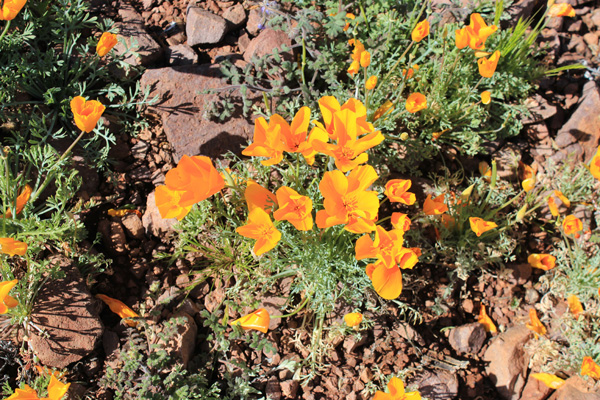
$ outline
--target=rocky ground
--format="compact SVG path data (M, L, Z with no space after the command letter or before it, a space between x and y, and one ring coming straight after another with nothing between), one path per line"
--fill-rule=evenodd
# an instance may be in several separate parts
M111 152L115 173L102 177L89 168L81 167L85 184L79 194L100 204L81 216L92 239L98 232L103 240L98 245L85 244L94 251L104 252L114 261L109 270L97 277L92 291L120 299L135 309L155 310L154 323L174 314L187 316L188 323L175 347L185 362L207 348L198 338L204 331L200 310L217 308L223 296L223 282L210 281L196 287L188 296L185 290L194 280L189 259L170 264L154 255L171 251L174 220L162 220L154 202L153 187L164 182L164 175L184 154L216 157L228 150L239 152L252 136L253 124L239 113L223 124L202 117L211 103L219 101L217 94L201 94L203 90L224 87L218 63L225 58L239 65L282 44L292 45L284 33L258 29L264 18L259 9L233 1L209 1L201 2L146 0L129 2L93 0L93 12L115 17L124 38L139 43L139 57L130 57L130 63L148 68L141 77L142 86L149 86L160 102L148 108L150 127L134 138L123 132ZM420 371L407 380L430 399L599 399L581 379L572 378L549 398L552 391L529 376L527 344L533 335L523 324L529 319L522 307L514 307L515 302L534 305L539 299L538 272L521 263L511 265L500 275L484 283L473 277L443 303L435 302L447 287L446 271L437 266L419 265L423 279L406 288L399 300L418 305L425 319L415 327L403 321L396 306L391 304L380 314L367 316L374 320L373 328L351 336L332 338L320 375L301 386L288 370L276 370L283 360L306 358L308 335L294 337L301 318L278 320L267 335L278 354L260 354L236 342L231 355L251 365L261 365L265 378L255 381L256 388L272 399L368 399L365 388L374 380L411 366ZM32 317L35 324L46 329L47 334L32 333L28 343L44 365L60 368L71 366L74 391L105 400L111 398L110 392L96 392L94 384L108 363L119 357L126 331L119 318L94 300L81 276L68 258L56 258L67 274L64 278L41 289ZM582 70L543 79L528 105L534 116L525 122L524 134L512 141L489 144L497 160L510 160L513 154L521 154L543 167L549 157L558 160L574 151L580 160L589 159L598 146L600 135L598 73ZM597 2L572 0L579 18L554 18L539 39L550 48L545 62L556 67L584 60L592 68L598 68L600 13ZM487 305L490 317L507 331L490 337L476 321L481 305ZM542 5L523 0L513 7L514 15L529 15ZM121 217L109 217L106 210L132 204L141 214L131 213ZM544 232L530 232L530 250L544 251ZM268 305L279 314L280 297L273 296ZM338 324L346 310L340 309L329 322ZM566 311L566 304L557 304L553 311L558 315ZM240 94L233 90L227 94L235 101ZM160 287L155 297L150 287ZM10 354L10 345L1 353ZM61 313L52 312L60 305Z

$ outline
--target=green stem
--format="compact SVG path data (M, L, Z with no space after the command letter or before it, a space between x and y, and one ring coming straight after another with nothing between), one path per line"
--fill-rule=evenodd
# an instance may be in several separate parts
M511 199L502 205L498 208L489 213L484 219L488 220L487 219L492 217L499 212L499 211L513 203L516 200L526 191L523 190L521 191Z
M364 10L363 4L363 0L359 2L359 7L361 11L361 13L365 21L365 25L367 30L367 33L370 33L370 27L369 22L367 18L367 16Z
M72 150L75 146L81 139L86 132L82 131L81 133L69 147L62 155L59 159L55 166L47 175L45 179L36 192L32 194L29 200L32 204L36 201L39 196L45 189L54 177L56 170L56 166L60 166L61 163L64 159Z
M9 28L11 23L11 20L8 20L6 24L4 29L3 30L1 35L0 36L0 43L8 31Z
M412 40L409 45L404 52L398 59L396 62L381 81L381 85L378 87L382 87L383 85L398 66L401 61L411 48L414 43Z
M283 315L272 316L270 317L271 319L280 318L285 318L290 317L296 314L302 310L305 307L309 300L311 296L307 296L301 305L295 310L292 313Z

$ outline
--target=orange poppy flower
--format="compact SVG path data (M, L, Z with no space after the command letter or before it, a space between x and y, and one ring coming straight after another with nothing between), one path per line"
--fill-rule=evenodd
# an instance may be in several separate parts
M398 252L396 259L399 269L412 269L418 262L418 258L421 254L421 250L418 248L406 248L402 247Z
M536 379L540 381L549 388L553 389L557 389L561 387L565 382L566 381L562 379L553 374L543 373L535 373L531 374L531 376Z
M276 114L271 117L269 124L274 124L280 127L281 138L284 144L284 151L291 153L302 153L305 157L309 156L314 152L311 147L307 138L311 112L308 107L301 107L295 115L290 126L281 116Z
M568 306L570 311L574 316L576 318L584 311L583 307L581 303L576 295L570 295L567 299Z
M260 208L268 213L272 213L274 209L278 206L278 202L275 194L250 179L244 192L244 196L248 207L249 212L256 208Z
M416 26L411 33L411 39L415 42L419 42L427 36L429 35L430 31L430 26L428 21L426 20L422 20L424 21L419 22Z
M366 90L373 90L377 84L378 79L376 75L372 75L374 76L369 77L366 82L365 85Z
M484 50L486 39L497 30L497 26L493 25L488 26L478 12L470 15L470 25L455 31L455 43L457 48L461 49L467 46L474 50Z
M6 20L8 21L14 19L25 5L27 0L5 0L1 3L0 14L0 20Z
M480 218L476 217L470 217L469 220L472 231L479 237L484 233L497 227L498 225L494 222L490 221L486 221Z
M352 312L354 313L348 313L344 315L344 320L347 326L352 327L354 327L359 326L363 319L363 315L362 314L357 312Z
M488 91L483 91L480 96L481 96L481 100L482 104L486 105L490 103L491 101L491 93Z
M548 207L551 213L555 218L559 216L560 215L558 207L553 197L549 197L547 201L548 205Z
M18 305L18 301L8 294L18 282L17 278L16 280L6 281L0 282L0 314L5 314L9 308L13 308Z
M267 333L269 327L270 321L270 316L267 310L263 308L261 308L230 323L232 325L238 325L245 330L257 330L263 333Z
M554 190L554 195L558 197L565 206L565 207L570 208L571 204L570 200L560 191L558 190Z
M548 15L550 17L563 17L561 16L575 17L576 13L573 7L568 3L561 3L559 4L554 4L549 8Z
M425 96L420 93L413 93L408 96L405 104L406 110L410 113L415 113L419 111L427 108L427 100Z
M349 44L355 46L351 55L352 60L351 65L347 70L348 74L352 75L356 74L359 70L361 65L362 59L362 54L366 51L364 45L357 39L350 39ZM370 62L370 56L369 59Z
M360 63L361 67L365 68L369 66L371 61L371 57L370 52L365 50L365 51L362 52L360 56Z
M421 395L417 392L405 392L404 384L400 378L392 377L388 383L387 386L389 393L385 393L380 391L377 391L373 399L374 400L421 400Z
M499 59L500 55L500 51L497 50L488 58L483 57L478 60L478 64L479 72L482 77L491 78L495 72Z
M281 232L276 229L267 212L260 208L255 208L249 212L247 224L236 229L236 232L242 236L257 240L253 250L257 256L269 251L275 247L281 238Z
M182 197L187 193L184 191L173 190L164 185L162 185L155 188L155 202L160 214L162 218L166 219L175 218L180 221L189 213L193 205L181 206Z
M35 390L26 384L24 384L24 388L22 389L15 389L14 393L5 400L40 400Z
M356 167L347 177L339 170L325 172L319 186L323 199L324 210L317 211L316 220L317 226L321 229L340 224L346 224L345 229L354 233L364 233L374 231L379 205L379 200L375 191L365 190L379 177L372 166L367 165Z
M479 173L483 176L486 181L491 182L492 173L492 169L489 164L485 161L481 161L478 165Z
M24 385L24 389L16 389L14 393L5 400L61 400L66 394L70 386L70 383L61 383L52 373L50 380L47 390L48 392L48 397L40 398L37 396L37 392L26 384Z
M40 400L61 400L66 394L70 386L70 383L63 383L58 380L54 375L52 375L47 389L48 391L48 397Z
M370 235L366 234L360 237L356 242L355 246L356 260L362 260L368 258L376 258L385 264L389 268L396 264L400 255L400 251L403 243L403 231L395 229L388 232L380 226L376 226L375 239L371 239Z
M318 139L314 139L313 147L316 151L333 157L337 168L344 172L346 172L368 161L368 156L365 151L381 143L384 138L380 131L374 131L359 138L360 129L358 127L358 121L359 115L348 109L344 109L337 112L333 115L332 130L332 135L338 141L334 144L326 143ZM322 129L318 127L314 129Z
M444 194L441 194L434 199L432 199L431 194L426 197L423 207L423 210L426 215L438 215L448 211L448 207L444 202Z
M81 130L87 133L89 133L94 130L98 122L106 107L96 100L87 100L81 96L76 96L71 100L70 105L71 110L74 115L75 125Z
M525 192L529 192L532 188L533 189L536 183L536 179L537 169L527 165L519 160L518 168L519 176L522 181L522 187Z
M102 294L96 294L95 298L98 298L108 305L111 311L116 314L120 316L128 326L133 327L137 326L138 322L129 318L139 318L138 314L122 302L121 301Z
M346 13L346 18L352 20L353 20L357 17L354 14L350 13ZM348 30L350 26L350 22L347 22L343 29L345 31L347 31Z
M249 146L242 151L242 155L250 156L265 157L269 159L261 161L263 165L268 166L277 164L283 160L283 152L286 147L281 134L282 128L282 121L285 122L281 117L276 114L270 117L268 124L264 117L260 117L255 120L255 125L253 141Z
M399 267L395 265L389 268L382 262L378 262L374 264L368 264L366 267L366 273L372 282L375 291L383 298L389 300L396 299L401 294L402 288L402 275Z
M180 206L185 208L204 200L223 189L225 185L224 179L214 166L210 158L203 156L194 156L190 157L185 154L181 159L176 167L167 172L165 179L165 183L168 188L174 191L183 191L179 203Z
M386 100L375 112L373 115L373 121L375 121L382 117L387 111L391 109L392 111L394 108L394 106L392 102L388 100ZM598 167L599 173L599 177L600 175L600 162ZM599 159L600 161L600 156Z
M30 197L32 192L32 188L27 184L26 184L21 191L16 200L16 215L20 214ZM11 218L12 216L12 212L10 208L6 211L6 218ZM0 216L1 219L3 217L1 216Z
M331 140L338 140L335 129L334 123L334 115L344 110L349 110L356 114L356 125L358 132L357 136L373 132L375 129L373 125L367 121L367 110L363 103L355 98L351 98L342 105L340 105L336 98L332 96L323 96L318 102L324 124L314 120L314 124L319 128L325 131ZM326 143L327 139L322 140Z
M410 205L414 204L416 200L415 194L411 192L408 192L412 184L411 180L396 179L392 179L387 182L385 189L385 195L389 197L390 202L398 202L403 204Z
M583 225L581 220L573 215L568 215L563 221L562 226L565 234L567 235L574 234L576 238L580 238L579 232L583 230Z
M117 43L117 35L109 32L104 32L101 36L97 44L96 53L101 57L105 56Z
M391 223L394 229L398 229L404 232L408 231L410 229L411 221L408 216L409 215L398 212L394 212L391 216Z
M596 153L593 157L590 164L589 168L591 173L596 179L600 180L600 146L599 146Z
M11 238L0 238L0 253L8 254L10 256L18 255L21 256L25 255L28 247L26 243L15 240Z
M554 268L555 266L556 257L549 254L530 254L528 257L528 263L534 268L543 269L541 270L547 271Z
M581 368L581 372L580 372L582 376L589 376L592 378L597 380L600 379L600 366L594 362L594 361L591 357L587 356L584 356Z
M526 327L534 332L536 338L538 338L540 334L541 335L545 335L547 331L545 327L539 319L536 312L535 308L531 308L529 311L530 323L526 324Z
M303 231L311 230L313 226L312 209L312 201L309 197L301 195L293 189L283 186L276 191L277 201L280 206L273 214L274 218L279 221L284 220L289 221L297 229Z
M482 324L486 332L495 333L497 332L497 329L495 325L491 319L487 314L486 312L485 305L481 304L480 312L478 318L478 322Z

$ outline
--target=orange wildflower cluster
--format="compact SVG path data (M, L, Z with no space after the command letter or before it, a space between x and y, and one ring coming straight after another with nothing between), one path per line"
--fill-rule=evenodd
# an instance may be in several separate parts
M570 312L574 315L575 318L578 318L580 314L584 312L583 306L582 305L579 299L576 295L571 295L567 298L567 302L569 307Z
M115 34L108 32L104 32L101 36L97 44L96 49L96 53L101 57L105 56L117 43L117 37Z
M353 75L359 72L360 68L361 67L365 68L369 66L371 57L370 52L366 51L364 45L357 39L350 39L348 42L349 44L354 46L351 56L352 60L351 64L347 71L349 75Z
M404 231L400 229L395 229L388 231L377 225L374 239L371 238L369 234L364 235L357 240L355 245L356 259L359 260L370 258L378 260L373 264L368 264L365 271L371 280L376 291L380 296L386 299L394 299L398 297L402 290L402 280L401 269L411 269L417 264L420 253L418 249L407 248L403 247L403 239Z
M156 188L155 196L156 204L162 217L165 218L175 218L180 220L188 214L193 205L207 198L220 191L225 185L224 179L214 167L210 158L203 156L195 156L191 157L184 155L176 167L167 172L165 179L165 184Z
M400 378L392 377L388 383L387 386L389 393L385 393L378 390L372 400L421 400L421 395L417 392L406 392L404 384Z
M5 20L9 21L15 18L21 10L25 5L27 0L4 0L0 5L0 20Z
M385 138L380 131L376 131L371 123L366 120L367 115L366 108L361 102L355 99L350 99L341 106L333 96L327 96L319 99L319 104L323 118L324 124L316 122L311 134L315 136L312 145L317 152L322 153L334 158L336 167L344 173L368 161L368 156L365 151L380 144ZM327 143L328 139L336 143Z
M130 318L139 318L138 314L122 302L121 301L102 294L97 294L95 298L98 298L108 305L111 311L118 315L123 319L124 319L126 324L131 327L137 327L138 322Z
M14 393L5 400L61 400L66 394L70 386L70 383L63 383L58 380L54 375L51 375L49 384L47 389L48 395L47 397L40 398L35 390L26 384L25 384L23 389L16 389Z
M270 321L270 316L267 310L263 308L261 308L236 320L231 322L230 325L237 325L246 330L257 330L264 333L267 333L269 327Z
M484 50L487 38L492 34L497 31L498 27L494 25L488 26L479 13L473 13L470 17L470 25L464 27L455 31L455 44L460 50L468 46L471 50L479 51ZM483 57L479 58L478 64L480 75L488 78L492 77L496 69L500 57L500 53L497 49L489 58Z

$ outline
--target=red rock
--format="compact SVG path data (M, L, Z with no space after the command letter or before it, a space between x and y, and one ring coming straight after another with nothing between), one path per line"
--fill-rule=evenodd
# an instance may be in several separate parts
M177 222L176 218L166 219L162 218L155 202L155 193L154 191L148 195L146 209L142 218L142 222L148 236L153 235L157 237L161 237L173 233L173 227Z
M240 28L246 20L246 12L242 4L238 3L225 9L223 13L223 17L230 25L230 30Z
M588 384L580 376L572 376L565 381L564 385L559 388L548 400L600 400L600 392L590 392Z
M519 325L510 328L505 332L494 338L485 353L483 359L489 363L486 368L486 372L491 381L494 383L500 395L504 399L517 400L524 386L528 363L527 357L523 347L532 336L531 331L523 325Z
M89 292L84 281L72 260L59 256L53 258L52 263L60 265L60 269L65 273L65 277L46 282L40 289L34 303L31 315L31 323L43 330L43 334L35 329L30 329L29 345L44 365L57 368L64 368L70 364L78 361L92 352L101 337L104 329L99 317L96 302Z
M534 96L526 100L525 104L531 114L531 117L529 117L522 122L525 124L530 124L539 122L550 118L555 115L557 111L557 107L553 105L549 104L547 100L538 94L535 94Z
M456 375L448 371L442 370L428 371L430 370L425 370L419 373L419 378L415 383L418 387L418 391L422 396L432 400L453 399L458 395L458 381Z
M187 43L189 46L193 46L203 44L217 44L223 39L227 31L228 23L224 18L209 11L204 10L198 7L193 6L188 8L187 12L186 33L188 38Z
M552 390L539 380L534 378L530 374L528 378L525 386L519 400L545 400L551 394Z
M124 54L127 49L131 48L137 53L137 57L130 52L124 60L124 61L132 65L138 66L141 65L148 66L160 60L163 55L163 51L159 44L145 31L143 17L131 8L124 8L119 10L119 14L123 21L115 24L120 33L118 37L123 39L124 43L119 41L114 48L116 54ZM133 43L137 43L137 47L132 47Z
M450 329L449 342L453 349L459 354L477 354L485 342L487 337L486 332L482 324L475 322Z
M175 67L147 70L140 79L142 87L151 86L150 96L158 96L159 103L149 107L149 111L159 114L162 118L163 128L174 151L174 161L178 162L184 154L191 156L200 154L215 158L229 150L239 153L252 137L254 128L251 119L242 116L240 105L233 111L233 115L224 122L216 121L205 117L205 112L215 105L224 102L218 93L203 93L203 91L222 88L228 85L222 78L218 65L187 65ZM228 91L227 100L238 105L242 103L241 96L238 90ZM249 91L247 95L251 100L259 98Z
M600 94L597 84L593 81L589 81L583 88L582 98L574 113L564 126L558 131L555 142L561 150L562 155L556 158L563 157L571 153L576 153L579 159L586 162L590 160L596 152L600 138Z
M285 52L281 51L281 48L284 44L289 50L292 46L291 40L285 32L281 31L277 31L270 29L264 29L260 34L249 43L243 55L245 61L250 62L253 57L259 58L272 53L275 48L280 49L280 53L282 53L283 58L290 59L292 58L291 50Z

